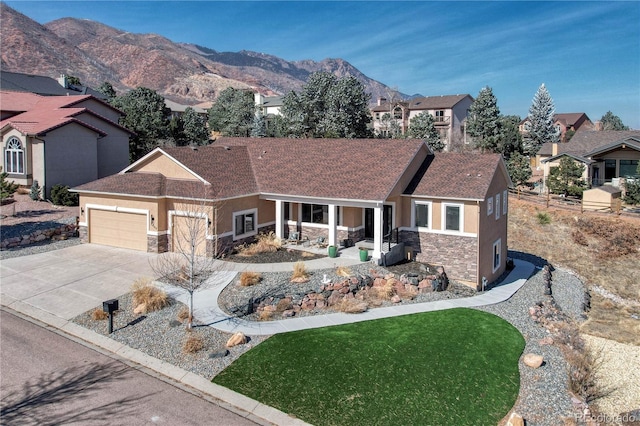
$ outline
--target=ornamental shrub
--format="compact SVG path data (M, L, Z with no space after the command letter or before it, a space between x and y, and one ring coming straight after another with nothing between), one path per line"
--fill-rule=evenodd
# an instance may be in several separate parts
M78 194L69 192L69 186L64 186L60 184L57 184L52 187L51 192L51 200L55 205L68 206L78 206Z
M31 186L29 195L32 200L36 201L40 201L41 199L42 188L39 185L38 181L34 179L32 186Z

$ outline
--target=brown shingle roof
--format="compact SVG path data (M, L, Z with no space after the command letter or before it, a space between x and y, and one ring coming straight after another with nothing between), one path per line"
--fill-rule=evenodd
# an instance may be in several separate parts
M405 101L397 102L406 106L411 110L422 110L445 109L450 109L467 97L473 100L471 96L467 94L459 94L457 95L446 95L438 96L418 97ZM371 111L378 112L389 112L389 104L388 102L381 105L373 107Z
M418 174L404 193L409 195L449 199L453 198L458 199L484 200L486 196L493 178L502 160L500 154L449 153L439 153L427 161L431 161L423 167L423 174Z
M166 194L166 179L161 173L126 173L124 174L116 174L81 185L72 189L80 192L84 191L104 193L122 194L157 197Z
M397 184L399 178L412 161L416 155L426 156L430 151L424 141L401 139L330 139L220 138L214 144L218 146L229 146L231 151L243 146L247 149L255 177L260 193L298 196L302 197L359 200L385 200Z
M583 157L588 153L608 144L630 137L640 137L640 130L618 131L586 131L578 130L568 142L564 143L558 143L558 154L571 154L577 156ZM552 156L553 143L544 143L538 152L538 155L545 156Z

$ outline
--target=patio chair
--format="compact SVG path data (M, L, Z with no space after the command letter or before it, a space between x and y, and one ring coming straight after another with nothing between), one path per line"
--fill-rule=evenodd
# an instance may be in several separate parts
M300 241L299 236L300 238L299 232L295 231L294 232L290 232L287 240L285 240L286 243L290 243L298 245Z

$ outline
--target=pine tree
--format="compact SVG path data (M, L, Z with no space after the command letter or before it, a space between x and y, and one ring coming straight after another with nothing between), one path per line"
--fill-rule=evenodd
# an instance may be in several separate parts
M12 196L18 189L19 185L14 183L13 181L9 182L7 179L8 173L2 171L2 167L0 167L0 202Z
M208 143L209 139L209 132L206 125L206 119L200 115L191 107L187 107L182 117L184 135L188 142L193 145L204 145Z
M427 112L423 112L411 118L408 131L408 137L413 138L424 139L429 146L434 151L441 151L444 149L445 145L441 139L440 135L435 127L435 120L433 116Z
M551 192L556 194L573 195L580 195L586 186L583 180L583 174L586 166L577 162L570 157L564 156L560 161L559 165L551 168L546 184L550 191Z
M609 111L603 115L600 120L603 130L629 130L629 127L623 124L622 120L618 116L614 115L611 111Z
M531 177L532 176L532 172L528 158L520 153L516 151L514 152L506 163L507 170L510 177L514 185L518 186L526 184Z
M467 123L467 133L474 138L476 147L484 151L497 152L500 129L500 111L497 105L497 100L493 93L491 88L487 86L481 89L478 96L471 106Z
M267 131L265 118L263 114L260 112L255 115L252 124L250 136L254 138L262 138L267 136Z
M531 156L535 155L543 144L549 142L555 143L559 142L559 132L554 123L555 105L543 82L534 96L528 115L527 133L523 141L526 154Z

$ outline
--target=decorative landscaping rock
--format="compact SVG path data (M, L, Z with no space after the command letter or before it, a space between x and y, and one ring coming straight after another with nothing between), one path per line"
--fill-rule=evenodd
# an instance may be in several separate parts
M141 304L135 307L133 311L136 315L142 314L146 312L146 305L145 303L141 303Z
M400 297L401 296L395 295L391 298L391 302L394 303L400 303L402 301Z
M226 346L228 348L247 343L247 339L245 335L241 332L237 332L227 341Z
M524 355L523 360L524 364L532 368L536 369L540 367L542 365L543 361L543 356L531 353L529 353Z
M229 355L229 351L226 349L221 349L221 350L214 352L210 353L209 356L210 359L221 358L225 357Z
M515 412L512 412L508 420L507 421L506 426L524 426L524 418Z

